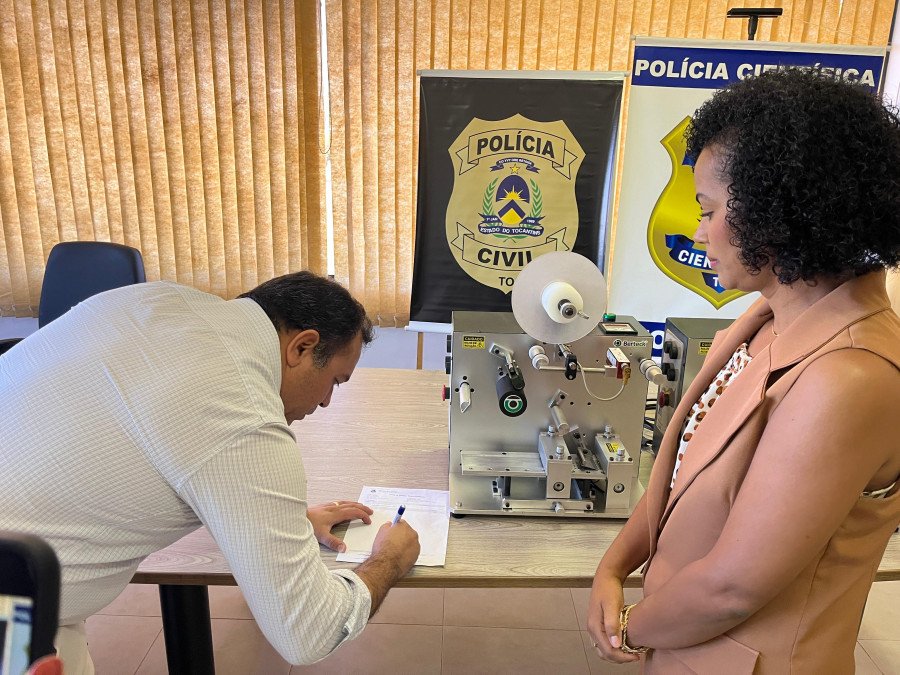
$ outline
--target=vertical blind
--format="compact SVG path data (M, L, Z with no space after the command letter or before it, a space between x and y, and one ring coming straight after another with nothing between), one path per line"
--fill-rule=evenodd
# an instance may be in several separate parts
M0 271L0 313L23 316L36 315L44 264L54 243L69 240L109 240L133 246L142 251L148 279L167 279L231 297L273 276L305 267L325 273L326 255L322 207L325 161L320 149L319 47L317 5L307 0L83 0L0 0Z
M135 246L143 253L148 279L168 279L231 297L273 276L302 268L326 273L326 211L333 211L335 273L384 325L400 325L408 319L415 221L418 109L417 69L626 70L634 35L743 40L747 22L724 19L731 6L784 6L782 18L761 21L757 39L796 42L887 45L894 0L804 0L765 3L739 0L326 0L324 17L314 0L0 0L0 315L35 316L45 261L54 243L70 240L108 240ZM323 19L327 42L327 82L320 81L323 50L319 37ZM325 134L324 88L329 87L330 130Z

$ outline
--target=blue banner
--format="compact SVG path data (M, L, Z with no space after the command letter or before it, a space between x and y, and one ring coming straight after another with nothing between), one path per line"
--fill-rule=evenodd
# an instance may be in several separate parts
M703 270L710 269L705 250L693 248L694 241L685 235L680 234L674 235L665 235L666 246L669 250L669 256L675 261L692 268ZM719 293L725 290L718 282L718 276L711 272L701 272L706 285Z
M665 326L665 322L640 321L641 325L650 333L653 339L651 352L651 356L659 363L662 356L662 349L664 342Z
M664 87L716 89L736 81L768 71L794 67L813 68L845 81L860 82L876 92L881 75L884 59L883 55L867 55L818 52L655 46L635 46L632 79L632 85Z

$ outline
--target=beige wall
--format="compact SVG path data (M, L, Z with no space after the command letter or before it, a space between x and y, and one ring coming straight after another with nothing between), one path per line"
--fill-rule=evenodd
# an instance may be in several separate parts
M887 281L887 290L893 309L900 316L900 271L895 271L891 272L888 272Z

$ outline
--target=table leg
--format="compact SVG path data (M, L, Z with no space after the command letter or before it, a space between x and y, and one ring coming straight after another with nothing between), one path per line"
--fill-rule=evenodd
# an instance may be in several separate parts
M211 631L208 591L206 586L173 585L160 584L159 589L168 668L169 675L214 675L215 671Z

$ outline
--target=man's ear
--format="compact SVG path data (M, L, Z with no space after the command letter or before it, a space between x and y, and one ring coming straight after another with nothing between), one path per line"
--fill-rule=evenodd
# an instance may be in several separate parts
M299 365L305 356L312 357L314 348L320 343L320 336L317 330L311 329L294 332L287 340L285 358L287 365L291 367Z

